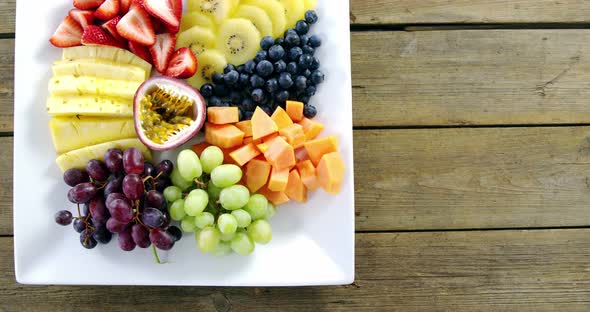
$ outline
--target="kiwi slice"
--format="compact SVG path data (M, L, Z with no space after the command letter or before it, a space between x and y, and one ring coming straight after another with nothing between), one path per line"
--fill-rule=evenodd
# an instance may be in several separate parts
M304 8L304 4L303 0L278 0L285 8L285 13L287 21L287 28L294 28L297 21L303 19L305 11Z
M221 24L230 14L234 9L236 4L236 0L187 0L187 8L188 12L198 12L202 14L208 15L212 17L216 24Z
M235 65L240 65L255 57L258 50L261 37L260 33L251 21L243 18L233 18L225 21L221 26L217 38L217 47L225 56L228 62Z
M259 7L264 10L268 14L272 21L273 25L273 37L282 37L284 32L286 29L287 21L285 13L285 8L279 1L275 0L242 0L241 2L242 4L253 5Z
M244 18L250 20L259 31L261 36L273 36L273 25L271 20L267 13L262 9L258 7L250 5L240 5L233 16L239 18Z
M207 49L211 49L215 48L215 35L212 30L201 26L194 26L178 34L176 44L176 49L183 47L187 47L197 56Z
M304 11L307 12L309 10L314 10L317 4L317 0L304 0Z
M227 62L223 54L219 51L211 49L203 51L198 57L197 55L197 60L199 65L196 74L192 77L186 80L190 85L199 90L201 86L206 83L211 83L211 78L214 73L222 73L227 64Z
M189 12L182 15L180 26L180 30L181 32L193 27L194 26L200 26L214 30L216 26L214 22L210 16L197 12Z

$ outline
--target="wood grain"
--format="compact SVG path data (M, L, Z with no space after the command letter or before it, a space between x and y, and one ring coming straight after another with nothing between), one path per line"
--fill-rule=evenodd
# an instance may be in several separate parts
M457 31L399 32L357 32L352 34L352 70L354 126L467 125L528 124L590 123L590 113L587 100L590 96L590 40L590 30L465 30Z
M78 287L56 286L24 286L15 283L12 255L12 238L0 238L0 252L7 257L0 264L0 310L5 311L69 311L124 310L161 311L172 305L178 310L183 309L202 311L265 311L277 306L282 311L481 311L555 311L558 307L570 311L587 311L590 307L590 246L588 242L590 230L572 230L457 232L356 234L356 280L354 285L335 287L276 288L132 287Z
M13 131L13 124L14 82L14 39L0 39L0 132L8 132ZM0 3L0 11L2 6Z
M13 235L13 137L0 137L0 163L3 164L0 168L0 235Z
M512 1L498 0L423 0L419 1L413 0L350 0L350 17L353 24L377 25L392 24L445 24L452 23L463 24L474 23L478 24L499 23L584 23L590 21L590 6L586 0L567 0L563 1L545 0L516 0Z
M16 0L2 0L0 3L0 34L7 34L15 32L15 18Z

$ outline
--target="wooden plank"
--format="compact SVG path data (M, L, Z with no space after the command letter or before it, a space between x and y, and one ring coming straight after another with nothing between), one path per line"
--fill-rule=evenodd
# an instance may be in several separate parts
M0 39L0 132L4 132L13 131L13 124L14 80L14 39ZM0 10L2 6L0 3Z
M13 137L0 137L0 163L4 164L0 166L0 235L8 235L13 233Z
M15 16L16 0L4 0L0 2L0 33L6 34L15 32Z
M462 24L475 23L582 23L590 21L590 6L586 0L568 0L564 1L544 0L516 0L512 1L498 0L423 0L419 1L411 0L350 0L350 12L351 23L376 25L391 24L440 24L457 23Z
M280 311L475 311L555 311L558 307L570 311L587 311L590 307L590 246L588 242L590 229L574 230L459 232L358 234L356 238L356 282L351 286L288 288L130 287L23 286L15 283L12 255L12 238L0 238L0 252L8 257L0 263L0 306L3 311L69 311L74 304L76 311L121 310L161 311L172 305L178 310L183 309L205 311L272 311L280 307Z
M396 32L361 32L352 34L352 71L355 126L466 125L525 124L590 123L590 113L587 100L590 96L590 57L590 30L466 30L462 31Z

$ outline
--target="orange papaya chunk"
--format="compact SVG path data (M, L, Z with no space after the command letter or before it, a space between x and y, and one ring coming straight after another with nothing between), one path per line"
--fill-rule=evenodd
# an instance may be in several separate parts
M239 114L238 107L209 107L207 110L207 117L208 122L215 124L224 124L237 123L239 120Z
M276 124L260 107L256 107L255 111L251 119L251 124L252 128L253 138L255 140L274 133L278 131L278 128Z
M192 150L200 157L201 154L203 150L212 145L206 142L201 142L203 143L196 144L192 146Z
M315 139L324 128L324 125L320 123L310 119L304 117L299 123L303 128L303 130L306 136L306 140L311 140Z
M307 153L307 152L304 147L300 147L300 148L295 149L295 155L298 163L299 162L309 160L309 156Z
M241 145L243 141L244 133L233 125L226 124L222 125L217 125L209 123L206 123L205 128L205 140L206 142L221 148L229 148Z
M280 205L289 201L289 197L283 192L278 192L272 191L265 187L263 187L258 190L258 193L264 195L267 199L269 201L275 205L276 206Z
M304 117L303 115L304 103L296 101L286 101L286 111L287 113L294 122L299 122Z
M241 167L251 160L257 156L261 154L260 152L253 143L252 143L245 145L229 153L230 157L234 160L237 165Z
M254 142L255 141L251 138L253 137L244 137L242 144L245 145L249 144Z
M310 190L315 190L320 186L317 177L316 173L316 169L310 160L305 160L297 164L297 168L299 171L301 179L306 188Z
M313 163L316 167L322 156L328 153L336 152L338 148L338 138L335 136L332 136L305 142L304 146L308 154L310 159Z
M287 142L295 148L302 147L306 140L305 134L301 125L297 124L293 124L280 130L279 129L279 134L285 138Z
M328 193L332 194L336 194L340 192L340 190L344 174L345 166L343 160L338 152L332 152L327 154L323 155L317 167L317 173L318 181L321 187Z
M264 160L257 159L253 159L246 164L245 175L245 183L252 194L257 191L266 184L271 170L271 165Z
M288 168L295 165L296 161L293 147L289 144L281 137L279 136L272 141L264 155L267 161L274 167L281 169Z
M252 129L251 120L243 120L245 121L238 122L234 124L237 127L243 132L245 137L252 137L253 133L252 134Z
M262 142L257 144L256 145L259 150L263 153L265 153L268 149L273 140L278 137L278 133L274 133L264 138L258 140L262 140Z
M289 176L289 168L286 168L279 170L274 167L271 170L269 181L267 186L269 190L274 191L284 191L287 186L287 184Z
M276 124L277 125L279 130L290 126L293 125L293 122L288 114L279 106L272 115L271 118Z
M289 172L289 174L287 186L285 190L285 194L290 198L298 202L305 203L307 200L307 190L301 179L299 172L296 169Z

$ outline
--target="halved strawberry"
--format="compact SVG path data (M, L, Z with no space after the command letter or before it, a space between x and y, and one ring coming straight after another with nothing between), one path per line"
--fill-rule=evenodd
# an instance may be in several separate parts
M121 15L126 14L129 10L130 7L133 0L120 0L120 5L119 14Z
M120 36L130 41L134 41L145 46L150 46L154 44L156 40L155 33L149 15L141 6L133 2L128 13L123 16L116 27Z
M133 53L143 59L147 62L151 64L152 64L152 59L148 47L142 45L138 43L133 41L129 41L128 44L128 49Z
M189 78L193 76L196 72L198 65L197 59L190 49L183 47L174 52L166 70L165 75L170 77L182 79Z
M118 16L102 24L101 27L104 29L118 41L120 41L124 40L118 33L116 27L120 20L121 20L121 16Z
M56 47L68 47L77 46L81 45L81 38L83 33L83 29L71 16L66 16L65 18L58 27L52 36L49 41Z
M77 8L83 10L94 9L102 5L105 0L73 0L73 6Z
M180 19L176 15L176 11L173 6L172 0L144 0L144 7L148 13L157 18L165 24L169 29L176 30L174 33L178 32L178 30L180 23Z
M71 18L73 18L84 30L89 24L90 26L93 22L95 17L94 15L94 11L90 10L71 9L68 14Z
M164 73L168 65L171 56L174 51L175 46L176 42L176 38L173 34L167 33L156 35L156 40L155 44L149 47L150 54L151 54L154 66L159 73Z
M120 42L119 42L101 28L101 27L93 25L89 25L84 31L81 40L82 44L87 45L103 45L117 47L122 48L126 47Z
M163 22L162 22L158 19L154 17L152 17L151 20L154 30L155 34L159 34L163 33L168 32Z
M97 18L104 20L109 20L115 17L119 14L119 10L120 6L119 0L106 0L94 13Z

